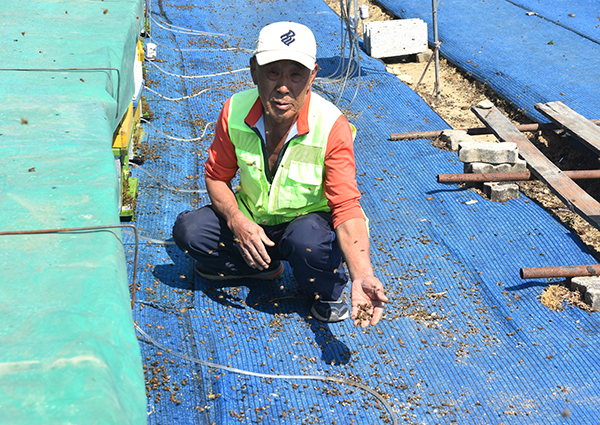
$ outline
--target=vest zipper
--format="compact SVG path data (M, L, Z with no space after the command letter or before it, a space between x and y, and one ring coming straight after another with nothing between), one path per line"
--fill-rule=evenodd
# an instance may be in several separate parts
M258 137L261 142L261 149L263 156L264 172L266 177L269 184L269 188L268 193L270 196L270 192L273 181L274 175L272 175L269 165L267 152L266 147L266 143L262 137L260 132L256 126L249 126ZM284 154L288 147L290 142L297 138L306 134L296 134L290 139L284 143L284 145L278 155L275 168L275 172L276 174L279 167Z
M251 209L248 206L240 196L238 199L244 206L248 212L251 216L254 221L254 216Z
M267 180L269 184L269 193L270 191L270 186L272 183L272 179L273 177L269 168L268 158L266 148L266 142L264 141L260 132L256 126L249 126L258 137L261 143L261 150L263 157L263 165L264 170L263 171Z

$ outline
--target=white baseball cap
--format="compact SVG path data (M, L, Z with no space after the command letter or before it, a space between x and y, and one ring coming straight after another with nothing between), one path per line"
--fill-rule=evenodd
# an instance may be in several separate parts
M267 25L260 31L254 52L254 55L259 66L281 60L292 60L300 63L310 70L314 69L316 58L316 42L312 31L307 27L301 24L290 22L278 22Z

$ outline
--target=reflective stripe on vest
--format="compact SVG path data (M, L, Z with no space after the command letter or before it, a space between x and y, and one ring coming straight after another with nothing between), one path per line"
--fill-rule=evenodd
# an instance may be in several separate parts
M230 138L235 148L240 172L240 189L236 194L240 208L248 218L260 224L273 225L289 221L300 215L317 211L329 211L323 183L325 151L329 134L333 125L342 113L336 107L315 93L311 93L311 102L309 106L309 133L292 138L288 143L278 168L275 172L272 183L268 182L265 171L268 166L266 155L263 151L263 145L257 129L249 127L244 121L258 97L258 89L252 89L234 95L231 99L228 125Z

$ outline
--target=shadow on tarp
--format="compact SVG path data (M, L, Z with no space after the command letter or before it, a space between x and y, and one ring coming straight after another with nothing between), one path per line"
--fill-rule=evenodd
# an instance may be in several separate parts
M345 76L345 70L349 68L354 71L348 77L356 77L360 70L360 76L364 77L373 74L382 75L381 71L374 68L365 66L361 61L360 68L358 62L354 59L350 60L348 57L343 58L339 56L321 57L317 58L317 62L319 69L317 76L319 78L340 78Z
M276 281L261 281L249 279L245 279L234 282L213 282L199 277L195 290L202 292L213 301L223 306L241 310L250 308L272 316L296 314L306 323L314 334L315 342L321 351L321 359L328 364L347 364L351 358L350 349L331 332L329 325L318 321L310 315L310 302L308 296L302 294L293 288L288 288L290 280L287 274L282 278ZM245 299L231 294L226 289L243 287L247 289Z
M351 358L350 350L347 345L338 339L331 330L329 324L319 322L310 315L310 298L299 291L294 282L288 265L282 278L275 281L262 281L250 279L242 279L235 281L215 282L194 275L194 260L180 251L176 246L170 245L165 249L174 264L158 265L153 270L154 277L166 286L180 290L193 290L194 293L201 292L214 302L224 307L241 311L250 308L272 316L281 315L291 315L295 314L306 323L314 335L314 340L321 351L321 359L328 364L348 364ZM242 288L238 296L228 292L229 288ZM192 304L185 307L196 307Z

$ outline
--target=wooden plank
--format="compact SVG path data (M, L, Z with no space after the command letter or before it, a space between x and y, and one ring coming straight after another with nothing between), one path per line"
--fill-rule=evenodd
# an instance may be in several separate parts
M495 107L488 109L472 106L472 110L475 114L496 136L501 142L513 142L517 144L521 156L527 161L530 171L539 179L546 183L549 187L565 204L571 210L576 212L597 229L600 229L600 203L593 198L582 189L549 160Z
M559 101L555 101L544 104L539 103L535 105L535 108L548 118L570 133L571 134L595 153L600 156L600 129L594 124Z

